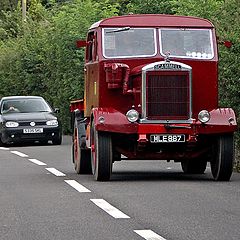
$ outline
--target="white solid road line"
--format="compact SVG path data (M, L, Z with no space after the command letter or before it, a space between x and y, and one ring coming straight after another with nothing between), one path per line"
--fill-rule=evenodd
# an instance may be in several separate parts
M35 163L35 164L43 166L43 165L47 165L47 164L36 159L27 159L33 163Z
M79 192L83 193L86 192L91 192L91 191L82 185L77 182L78 181L72 180L64 180L64 181L75 189Z
M110 215L115 218L131 218L113 206L108 203L108 202L103 199L90 199L91 201L99 207Z
M0 150L11 150L8 148L4 147L0 147Z
M54 168L45 168L46 170L50 172L56 176L65 176L67 175L63 173Z
M134 232L135 232L142 237L147 240L166 240L166 239L157 234L151 230L134 230Z
M29 156L21 152L17 151L12 151L10 152L21 157L27 157Z

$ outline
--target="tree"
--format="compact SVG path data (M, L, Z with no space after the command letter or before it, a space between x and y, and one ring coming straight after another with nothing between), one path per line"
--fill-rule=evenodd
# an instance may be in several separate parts
M173 4L172 0L161 0L163 1L155 0L132 0L127 4L127 8L128 12L131 12L141 14L158 14L156 13L163 14L174 14L173 8Z
M1 0L0 8L0 12L1 10L8 11L10 10L11 11L15 9L16 9L16 8L18 4L18 0Z
M70 124L69 104L70 100L83 97L83 79L84 49L76 49L76 39L85 39L87 30L91 24L103 18L115 15L118 11L115 4L111 4L108 0L98 2L91 0L74 0L65 4L56 4L50 9L45 9L39 0L32 0L28 8L27 20L24 24L21 20L17 22L23 30L22 32L17 32L16 36L9 34L2 39L0 46L0 96L20 94L29 95L40 95L47 99L51 104L60 108L61 115L64 131L68 132L70 128Z

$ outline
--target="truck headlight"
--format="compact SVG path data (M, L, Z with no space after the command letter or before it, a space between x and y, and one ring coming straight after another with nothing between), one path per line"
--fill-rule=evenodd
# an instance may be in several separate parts
M14 128L19 126L19 123L17 123L19 122L9 121L5 123L5 126L8 128Z
M57 126L58 125L58 121L56 120L50 120L46 122L46 125L51 126Z
M207 110L203 110L199 112L198 117L199 121L203 123L207 123L210 119L210 114Z
M129 122L136 122L139 118L139 113L134 109L129 110L126 114L126 116Z

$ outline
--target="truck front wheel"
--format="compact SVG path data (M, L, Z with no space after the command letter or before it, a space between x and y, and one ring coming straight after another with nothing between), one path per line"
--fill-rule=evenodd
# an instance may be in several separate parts
M225 135L219 136L214 146L213 153L213 157L210 163L211 163L211 170L214 180L219 181L229 181L232 174L233 169L234 151L234 143L233 134L229 134L231 135Z
M75 118L74 127L73 138L72 153L75 170L78 174L90 174L91 172L91 161L90 156L91 158L90 151L91 150L85 149L83 148L84 142L85 132L84 123L79 123Z
M93 123L92 122L91 131L91 154L92 170L95 180L100 181L108 181L110 178L112 170L112 162L113 158L112 143L112 139L110 134L105 132L101 132L96 130Z

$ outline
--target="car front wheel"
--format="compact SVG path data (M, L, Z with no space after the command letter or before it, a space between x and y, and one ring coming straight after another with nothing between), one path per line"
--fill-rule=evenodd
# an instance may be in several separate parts
M56 137L52 139L53 146L54 145L61 145L62 143L62 134L60 130Z

